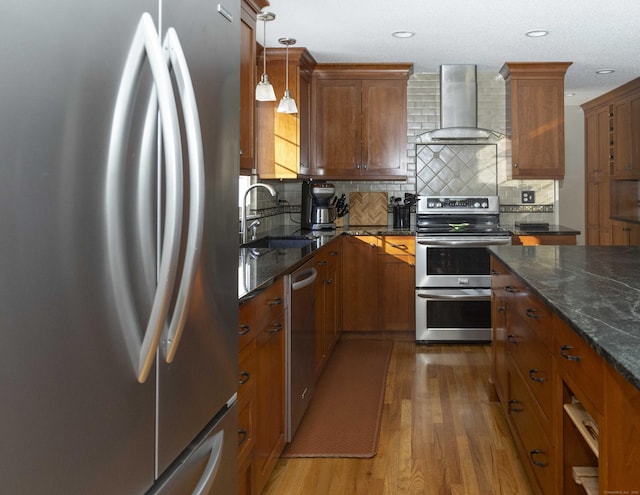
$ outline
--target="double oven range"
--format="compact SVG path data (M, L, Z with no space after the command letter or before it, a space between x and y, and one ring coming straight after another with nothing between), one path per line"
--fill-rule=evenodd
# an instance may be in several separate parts
M416 215L416 341L420 343L483 343L491 341L491 321L490 256L487 247L492 245L511 244L510 233L499 226L499 201L497 196L451 196L445 197L421 196L417 204Z

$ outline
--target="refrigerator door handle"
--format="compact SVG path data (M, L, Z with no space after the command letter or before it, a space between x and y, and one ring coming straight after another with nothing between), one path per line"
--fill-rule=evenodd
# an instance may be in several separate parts
M162 345L166 362L171 364L177 351L180 339L186 323L188 309L194 286L204 227L204 164L201 128L194 89L185 55L175 29L170 27L165 36L163 47L168 64L172 67L182 105L189 161L189 216L184 261L173 313Z
M107 249L114 296L121 327L139 383L145 382L152 367L170 305L173 286L176 277L182 217L182 174L182 154L179 125L171 81L158 36L158 32L150 14L144 13L141 17L128 54L116 100L108 153L106 191ZM127 266L127 256L122 221L124 216L122 194L126 147L137 84L146 55L148 60L158 97L166 167L166 178L164 232L157 285L144 335L140 342L138 323Z
M208 494L215 479L220 466L223 451L224 433L225 429L214 435L203 447L210 449L211 453L209 459L202 476L193 491L191 495L206 495Z

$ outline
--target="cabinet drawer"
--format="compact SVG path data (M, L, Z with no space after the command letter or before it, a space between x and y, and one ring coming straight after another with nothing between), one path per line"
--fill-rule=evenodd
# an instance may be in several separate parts
M553 322L552 313L549 308L526 288L513 284L512 287L515 287L516 292L514 292L509 304L509 313L517 315L525 321L527 325L544 346L546 349L551 350L552 337L553 331Z
M555 318L554 327L554 343L557 368L561 376L574 390L577 386L580 401L591 405L587 409L594 409L601 414L603 410L603 403L604 361L595 351L570 328L556 316Z
M523 378L514 366L509 366L509 397L507 413L523 451L521 457L540 487L539 493L546 494L554 493L555 469L556 463L555 459L556 453L547 433L551 431L541 425L536 409L535 402Z
M381 249L379 254L408 255L415 255L415 238L411 236L383 236L379 238L379 245Z
M285 305L284 294L284 278L280 278L267 288L252 298L240 305L239 312L239 348L241 349L248 343L254 339L259 332L268 324L272 323L283 311Z
M538 404L543 415L544 426L549 427L552 416L552 398L553 394L552 377L552 356L540 340L535 329L531 325L530 319L516 314L508 314L507 348L512 357L514 363L524 378L525 384L529 388Z

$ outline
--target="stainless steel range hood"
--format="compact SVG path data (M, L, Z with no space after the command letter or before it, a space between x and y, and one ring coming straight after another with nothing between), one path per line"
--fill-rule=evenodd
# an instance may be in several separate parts
M440 104L440 129L427 132L418 136L417 142L422 143L451 142L477 142L494 141L504 136L499 132L477 127L477 69L475 65L440 65L440 87L441 91Z

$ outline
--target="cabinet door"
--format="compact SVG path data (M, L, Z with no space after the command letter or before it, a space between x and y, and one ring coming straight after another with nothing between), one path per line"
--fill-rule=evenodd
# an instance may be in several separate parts
M254 94L256 82L256 41L255 37L256 17L256 12L243 1L242 5L240 26L241 36L240 81L240 173L248 175L255 166L254 140L255 134L255 98Z
M610 115L609 106L602 108L585 115L586 160L586 176L590 178L597 178L609 175L610 161L610 146L611 142L610 123Z
M602 180L587 180L585 187L586 189L585 205L586 211L587 245L611 245L612 241L610 214L610 181L606 179Z
M630 103L627 99L613 104L613 137L614 151L613 156L614 176L622 178L633 177L633 168L631 165L631 120Z
M309 174L311 170L310 150L311 136L311 71L307 70L299 69L298 86L298 96L297 103L299 111L298 115L299 127L299 170L301 174Z
M415 257L411 255L402 255L380 254L377 259L378 267L378 310L379 330L392 331L415 331Z
M265 485L277 460L285 445L285 368L284 311L279 318L269 322L256 338L257 374L256 386L257 402L256 432L255 439L255 462L254 473L257 493L261 492Z
M378 307L377 278L377 238L373 236L349 236L344 238L343 245L343 264L342 268L343 280L343 329L347 331L366 331L377 330Z
M315 174L321 176L346 177L359 175L362 161L361 150L361 81L344 79L339 80L327 79L317 79L315 92L316 96L315 162L314 167Z
M550 79L546 80L512 80L512 179L535 178L553 178L560 179L564 177L564 103L563 80Z
M406 80L363 80L362 85L362 174L369 176L406 176L406 145L407 141L406 112Z

